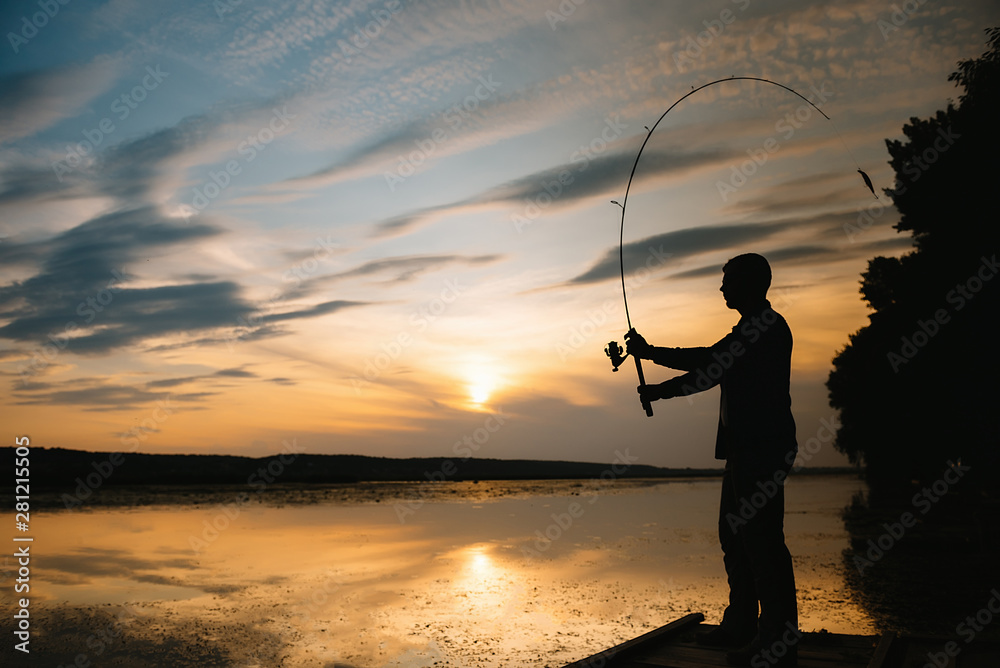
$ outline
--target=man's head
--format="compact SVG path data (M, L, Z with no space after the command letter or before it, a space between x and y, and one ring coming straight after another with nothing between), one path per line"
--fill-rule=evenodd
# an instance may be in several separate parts
M723 267L723 279L721 288L727 307L740 311L745 308L751 307L766 299L766 294L771 282L771 272L769 264L763 256L753 253L747 253L732 258Z

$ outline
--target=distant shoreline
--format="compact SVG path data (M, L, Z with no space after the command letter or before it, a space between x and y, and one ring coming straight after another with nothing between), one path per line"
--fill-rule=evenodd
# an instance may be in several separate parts
M242 484L258 487L281 483L437 482L544 480L714 477L722 475L722 468L669 468L634 463L617 450L615 461L608 463L517 459L513 460L452 457L393 458L340 454L330 455L295 453L283 453L256 458L230 455L163 454L98 452L57 448L31 448L31 486L48 490L79 486L92 488L126 485L175 485ZM795 475L858 473L854 467L801 468ZM14 458L14 447L0 449L0 456Z
M270 507L325 504L338 505L359 505L380 504L413 508L428 502L459 502L482 503L515 498L561 497L574 496L587 497L641 493L643 489L659 485L710 482L721 478L721 470L714 475L639 478L635 477L608 481L593 478L461 481L375 481L340 483L282 483L253 487L244 484L128 485L107 485L85 496L63 490L41 490L32 495L32 508L39 510L95 511L160 506L190 506L206 508L263 506ZM808 477L842 477L844 473L816 473Z
M125 507L154 505L262 502L269 504L331 502L336 503L370 503L416 498L428 500L455 498L484 499L531 494L559 493L572 494L585 485L600 485L603 492L619 492L664 481L720 478L723 469L677 469L620 462L604 464L583 462L432 457L407 459L344 455L285 454L257 458L223 455L191 455L94 452L56 448L31 448L30 471L33 508ZM858 475L852 467L801 469L794 475ZM13 448L6 448L0 456L14 458Z

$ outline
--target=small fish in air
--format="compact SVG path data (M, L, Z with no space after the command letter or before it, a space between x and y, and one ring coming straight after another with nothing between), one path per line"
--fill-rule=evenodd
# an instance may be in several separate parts
M857 171L861 174L865 184L869 189L875 197L878 200L878 195L876 194L871 180L865 172L859 168Z

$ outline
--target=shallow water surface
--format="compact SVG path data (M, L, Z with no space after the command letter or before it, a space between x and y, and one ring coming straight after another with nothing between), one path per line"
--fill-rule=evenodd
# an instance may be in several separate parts
M470 484L446 500L419 494L362 503L180 505L33 514L33 606L49 613L36 618L37 645L45 645L44 623L56 624L67 610L100 606L113 611L126 604L122 638L151 633L217 648L225 658L205 665L270 666L558 666L668 622L689 611L704 611L709 622L718 622L728 593L716 531L719 478L596 487L571 481L537 482L527 492L507 495L490 494L492 483ZM844 584L842 551L849 545L839 513L863 483L850 477L800 476L786 486L786 537L795 562L802 629L874 634L872 620L850 599Z

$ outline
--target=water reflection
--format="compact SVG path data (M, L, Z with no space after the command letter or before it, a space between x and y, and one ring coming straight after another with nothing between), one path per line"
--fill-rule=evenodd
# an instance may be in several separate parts
M503 581L510 581L509 575L498 565L490 554L491 546L479 544L461 548L457 553L457 558L465 563L460 577L456 583L457 591L473 599L481 607L497 602L503 593Z
M552 494L525 497L428 502L402 524L391 504L248 507L221 523L220 509L185 506L79 513L40 513L33 521L38 557L32 603L52 608L54 625L67 607L137 602L151 619L129 628L134 635L154 626L164 635L183 638L213 628L212 640L237 666L276 661L283 665L430 666L437 660L454 666L527 665L567 662L607 644L627 639L693 610L704 611L710 621L719 619L727 592L715 530L718 480L662 484L588 498L554 482ZM789 484L787 534L796 564L803 629L870 633L870 620L850 600L844 586L841 553L848 543L838 514L858 485L854 480L833 478ZM557 533L550 529L574 502L585 508ZM11 604L9 588L1 602Z

